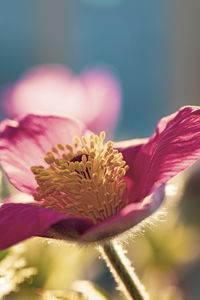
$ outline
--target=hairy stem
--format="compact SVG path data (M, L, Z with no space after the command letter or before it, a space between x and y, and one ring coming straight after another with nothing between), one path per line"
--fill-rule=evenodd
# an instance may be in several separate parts
M134 272L134 270L131 266L130 262L124 254L124 252L121 246L115 242L109 242L100 247L100 250L109 268L120 288L127 298L127 299L142 300L148 300L149 298L143 286Z

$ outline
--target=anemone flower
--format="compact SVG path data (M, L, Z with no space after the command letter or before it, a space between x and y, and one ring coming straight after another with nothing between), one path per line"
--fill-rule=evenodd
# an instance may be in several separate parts
M60 65L51 64L34 67L24 74L24 76L16 83L5 88L4 92L2 92L3 105L6 115L11 118L20 117L31 113L41 115L52 115L75 118L83 122L87 128L98 134L101 130L105 130L110 134L115 129L119 116L121 105L121 91L120 86L117 80L108 70L96 68L86 70L76 76L68 69Z
M110 239L134 226L152 214L162 204L164 197L164 184L170 179L193 164L200 156L200 107L188 107L182 108L177 112L160 120L154 134L149 138L119 142L114 144L110 141L104 144L105 133L101 132L99 136L92 134L83 124L71 119L63 117L28 115L18 121L5 121L1 124L0 145L0 162L11 183L22 192L28 194L29 202L21 203L12 196L4 200L0 208L0 249L3 249L32 236L38 236L82 242L96 242ZM23 202L24 197L21 193L18 197Z

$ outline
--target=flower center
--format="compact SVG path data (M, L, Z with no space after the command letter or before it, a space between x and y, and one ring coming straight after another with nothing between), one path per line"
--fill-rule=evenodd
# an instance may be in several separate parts
M99 136L93 134L87 139L84 135L81 139L77 137L74 138L74 147L68 144L66 145L59 144L55 147L52 147L52 151L47 153L47 155L44 159L49 166L45 168L42 166L33 166L31 169L38 184L37 191L34 195L34 200L39 201L39 205L67 215L73 216L90 218L96 224L118 212L127 204L128 200L125 196L127 189L126 184L123 178L129 167L123 159L123 155L113 148L113 143L110 141L103 146L103 142L105 138L105 133L101 132Z

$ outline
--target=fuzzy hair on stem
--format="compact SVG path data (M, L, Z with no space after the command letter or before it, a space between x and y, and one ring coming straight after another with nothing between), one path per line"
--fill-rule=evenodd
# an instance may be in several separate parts
M131 265L130 261L128 259L125 255L124 251L120 244L114 241L105 244L99 247L99 249L104 259L120 289L127 299L132 300L149 300L149 297L145 290L144 286L142 285L134 271L134 269Z

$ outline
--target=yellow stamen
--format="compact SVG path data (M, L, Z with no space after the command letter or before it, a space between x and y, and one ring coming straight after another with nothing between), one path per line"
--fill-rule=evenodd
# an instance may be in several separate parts
M38 205L72 216L91 218L95 224L100 222L108 217L117 213L127 204L128 200L125 196L127 188L124 179L125 174L129 167L123 159L123 155L113 148L113 143L110 141L103 146L103 142L105 138L105 132L101 132L99 136L91 134L88 140L84 135L80 140L79 136L74 138L74 146L58 144L57 146L52 147L52 152L48 152L44 160L50 166L46 168L42 166L33 166L31 169L38 184L37 191L34 195L35 201L40 201Z

